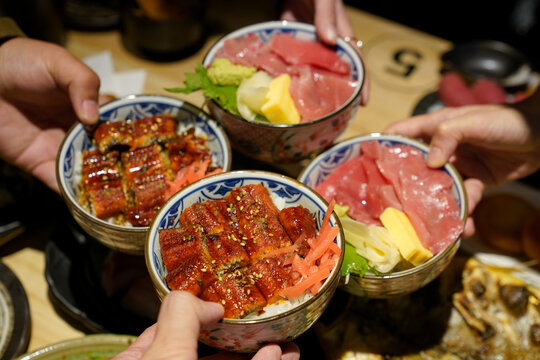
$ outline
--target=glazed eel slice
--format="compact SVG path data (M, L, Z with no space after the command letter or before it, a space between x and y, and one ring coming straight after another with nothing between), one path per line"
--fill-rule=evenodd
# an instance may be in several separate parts
M308 239L316 238L317 232L316 224L308 209L302 206L297 206L295 207L290 207L282 209L278 215L280 222L293 242L298 245L297 252L301 257L305 257L309 249Z
M294 284L291 273L291 267L284 266L285 256L274 256L276 257L263 258L254 263L248 268L247 275L255 284L264 296L268 304L271 304L280 299L279 294L280 296L281 291Z
M224 198L230 203L231 215L246 250L253 262L262 258L266 253L283 247L293 245L285 230L279 221L278 216L279 212L271 199L267 189L262 184L249 184L234 189Z
M100 124L95 130L93 136L93 141L95 142L100 153L104 154L110 151L114 148L127 148L131 147L133 140L133 129L131 124L126 121L108 121Z
M184 134L179 135L176 139L170 141L166 145L169 154L171 169L174 174L175 174L181 169L195 162L201 162L205 160L212 160L212 154L207 146L205 138L195 136L193 127Z
M157 115L137 120L133 122L133 141L131 146L131 150L150 146L154 143L163 144L177 137L177 123L174 117L170 114L166 114L162 115Z
M223 318L241 318L253 312L257 312L263 309L267 303L265 298L253 281L244 273L243 269L238 269L234 271L220 276L207 287L205 289L201 295L201 299L221 303L225 309Z
M228 211L226 200L214 200L194 204L183 212L180 219L181 223L185 225L197 226L203 229L204 234L203 243L211 259L213 269L216 274L221 274L249 265L250 259L245 249L245 243L242 242L237 232L232 226Z
M165 114L146 117L135 121L112 121L101 123L94 132L93 139L97 146L99 151L104 154L114 149L124 148L134 150L138 148L150 146L155 143L163 144L173 139L177 136L177 123L174 117L170 114Z
M121 159L124 169L126 186L129 190L129 205L126 211L126 218L135 226L147 226L166 198L167 182L169 179L168 171L159 145L155 144L150 146L121 153Z
M101 154L96 150L92 151L85 151L82 155L82 176L83 174L82 189L83 195L87 198L96 217L103 219L107 219L121 214L125 209L127 205L127 199L125 194L118 164L118 152L114 151L106 154Z
M212 270L210 257L204 246L203 239L204 235L200 227L192 226L182 226L177 228L163 229L159 230L159 237L163 259L167 272L165 280L169 288L173 290L182 290L187 291L197 296L200 296L205 287L218 278Z

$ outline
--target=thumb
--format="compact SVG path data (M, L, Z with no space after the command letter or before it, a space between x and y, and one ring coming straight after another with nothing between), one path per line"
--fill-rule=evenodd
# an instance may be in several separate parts
M58 60L58 54L52 56L48 66L54 79L59 87L67 93L68 93L74 110L79 120L86 124L93 124L97 122L99 114L98 103L100 80L97 74L85 64L65 49L61 49L61 61Z
M154 341L144 356L144 359L169 358L182 359L193 359L197 358L197 343L201 325L207 325L218 321L223 315L223 308L220 304L204 301L187 292L181 291L172 291L165 298L162 304L158 318L157 328Z
M455 117L449 117L448 120L439 122L436 127L430 143L430 149L427 160L428 165L432 167L439 167L444 165L455 152L459 144L465 143L469 143L485 147L496 147L501 146L506 142L511 142L516 141L521 133L516 130L517 136L504 127L505 117L502 108L497 106L485 106L483 107L465 107L454 112Z

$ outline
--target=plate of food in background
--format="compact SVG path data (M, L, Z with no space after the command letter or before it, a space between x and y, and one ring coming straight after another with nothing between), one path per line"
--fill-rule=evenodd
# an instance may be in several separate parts
M509 104L517 102L527 97L536 89L538 82L538 76L528 58L518 50L508 44L498 41L487 40L483 41L474 41L458 44L441 56L442 61L441 76L437 89L427 94L419 100L413 111L413 115L418 115L435 111L444 107L452 107L482 104Z

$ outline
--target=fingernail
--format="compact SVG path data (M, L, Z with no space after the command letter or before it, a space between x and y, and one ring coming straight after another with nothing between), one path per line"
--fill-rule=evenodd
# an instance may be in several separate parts
M324 31L327 40L333 43L335 43L337 40L337 31L335 27L331 25L328 25L325 30L325 33Z
M427 162L428 166L436 168L437 167L441 167L444 163L443 154L441 149L437 147L431 147L428 153L427 160Z
M82 106L82 114L85 120L92 122L93 122L97 121L99 114L98 106L96 101L88 99L83 101Z

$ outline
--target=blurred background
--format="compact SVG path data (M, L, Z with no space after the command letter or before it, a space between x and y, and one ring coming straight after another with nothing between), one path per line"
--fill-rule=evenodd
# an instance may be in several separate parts
M225 31L245 25L255 19L265 20L271 18L277 18L280 1L275 0L259 2L254 7L252 1L240 0L221 1L217 0L192 1L182 0L149 1L145 0L20 0L16 1L0 0L0 16L5 15L15 18L28 36L51 41L62 44L65 40L65 29L72 29L95 31L126 27L126 9L136 7L143 10L156 20L164 20L163 16L182 18L186 24L186 29L192 29L191 39L185 46L196 46L206 35L219 31ZM474 40L486 39L502 41L514 46L528 56L537 68L540 61L540 27L538 23L540 0L510 0L499 2L483 0L471 1L459 0L448 2L441 2L425 0L402 1L396 0L345 0L346 4L431 34L456 43ZM161 12L158 4L162 5L161 10L168 7L169 11ZM223 16L223 14L233 14L233 16ZM363 34L356 34L360 39Z
M475 0L471 1L459 0L442 2L438 1L420 0L407 1L389 0L366 1L354 0L345 0L346 4L380 16L456 43L466 42L472 40L498 40L509 44L520 50L530 58L537 68L540 63L540 51L539 0L517 0L497 1ZM356 35L361 38L361 34Z

